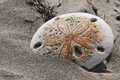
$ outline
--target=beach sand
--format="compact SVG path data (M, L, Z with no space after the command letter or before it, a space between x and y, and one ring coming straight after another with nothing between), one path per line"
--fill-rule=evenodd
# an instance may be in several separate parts
M115 4L115 3L120 1L114 0L90 0L90 2L87 2L87 0L60 0L60 6L56 6L59 2L59 0L45 0L45 2L49 4L51 7L54 6L54 11L58 12L57 13L56 16L59 15L72 12L86 12L94 14L99 16L103 19L109 24L113 31L115 38L115 43L113 48L111 57L108 63L104 64L102 63L92 70L88 71L82 68L76 64L67 60L61 59L55 59L41 56L37 54L34 54L30 49L30 42L32 38L33 35L40 26L44 23L43 19L40 14L27 4L26 4L24 0L0 0L0 80L120 80L120 20L118 16L120 16L120 5L118 8ZM97 14L95 10L94 10L96 7L97 11Z

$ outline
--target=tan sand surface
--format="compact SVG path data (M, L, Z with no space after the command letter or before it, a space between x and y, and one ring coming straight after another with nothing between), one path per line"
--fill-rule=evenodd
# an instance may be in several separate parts
M59 0L45 0L50 6L54 6L54 10L58 13L55 15L58 15L71 12L86 12L90 13L95 14L99 16L105 20L111 27L115 36L115 44L113 49L111 58L108 63L109 64L104 64L102 63L92 70L88 71L73 63L67 60L56 59L48 58L35 54L30 50L29 46L33 35L36 31L44 22L39 13L34 10L31 6L27 5L24 0L0 0L0 80L120 80L120 19L116 21L116 17L120 15L120 6L116 7L115 3L120 1L116 0L65 0L60 0L61 5L58 8L57 5L59 2ZM97 9L97 14L96 13L95 8Z

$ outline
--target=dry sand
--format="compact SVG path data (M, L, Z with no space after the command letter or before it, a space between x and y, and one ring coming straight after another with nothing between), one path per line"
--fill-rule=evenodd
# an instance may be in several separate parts
M104 19L111 27L115 36L115 43L112 54L111 58L108 64L104 65L102 63L92 70L92 72L91 72L84 69L74 63L71 62L67 60L55 59L43 57L32 52L29 47L30 42L33 35L40 26L44 23L39 13L34 10L28 5L26 4L24 0L0 0L0 80L120 80L120 20L115 20L117 16L120 16L120 7L115 7L117 6L113 3L116 2L120 2L116 0L89 0L92 2L91 3L86 0L60 0L61 6L57 7L59 0L45 0L50 6L54 6L54 10L58 12L57 15L58 15L71 12L86 12L94 14L96 13L93 9L94 7L97 9L97 15ZM31 34L30 35L30 30L32 26ZM93 72L93 71L97 71L95 72Z

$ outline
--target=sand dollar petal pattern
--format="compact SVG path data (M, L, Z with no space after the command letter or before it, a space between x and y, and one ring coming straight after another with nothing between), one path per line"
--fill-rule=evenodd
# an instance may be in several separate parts
M113 45L114 40L114 36L111 29L107 23L105 21L98 17L94 15L87 13L71 13L67 14L64 14L56 17L43 24L37 31L34 35L31 41L30 47L34 53L37 53L41 55L46 55L51 57L62 58L68 59L72 61L74 60L74 62L81 66L83 66L88 69L91 69L100 63L108 57L111 53Z

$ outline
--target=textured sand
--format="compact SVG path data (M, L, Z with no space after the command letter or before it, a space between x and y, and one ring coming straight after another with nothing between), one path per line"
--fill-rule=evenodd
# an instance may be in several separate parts
M67 60L55 59L48 58L35 54L30 50L29 45L33 35L39 27L41 25L44 23L39 13L33 10L30 6L26 4L24 0L0 0L0 80L120 80L120 21L115 19L117 18L115 17L120 16L120 7L115 7L117 6L113 3L119 1L115 0L111 0L107 3L108 0L89 0L92 2L91 3L86 0L60 0L61 6L57 7L57 5L59 1L57 0L45 0L50 6L54 6L54 10L58 12L57 15L58 15L71 12L81 12L86 11L90 13L95 14L93 7L97 8L97 15L104 19L111 27L115 36L115 43L110 61L106 65L102 63L94 69L92 71L92 72L85 70L79 66ZM30 35L30 30L32 26L32 30ZM95 73L97 72L101 72L102 73ZM97 71L95 72L93 72L93 71Z

